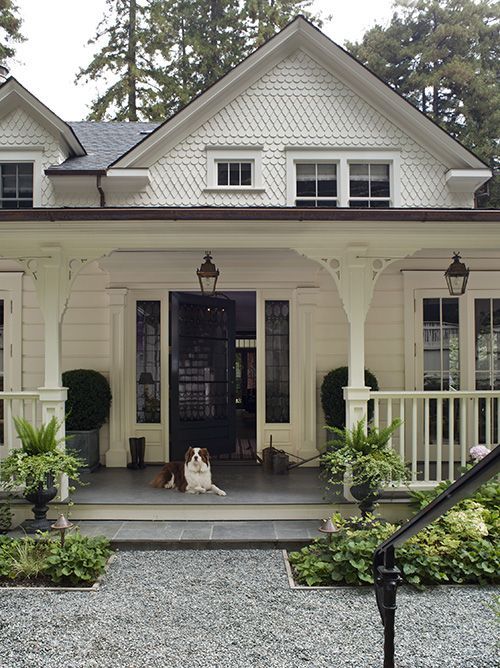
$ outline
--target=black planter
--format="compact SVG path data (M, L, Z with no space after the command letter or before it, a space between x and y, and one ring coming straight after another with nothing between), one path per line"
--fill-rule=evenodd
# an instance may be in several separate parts
M82 431L67 431L66 435L70 437L66 444L66 450L71 451L83 461L81 471L86 472L93 472L99 468L100 464L99 441L99 429Z
M367 483L361 484L350 486L350 491L353 497L359 502L358 505L363 519L368 514L374 513L374 504L378 501L381 496L381 489L377 488L374 488Z
M35 519L26 524L24 528L29 533L34 533L37 531L50 531L51 523L46 517L49 507L47 504L57 495L57 489L53 483L53 476L47 476L46 484L40 483L36 489L32 489L24 494L24 497L30 502L34 504L32 509Z

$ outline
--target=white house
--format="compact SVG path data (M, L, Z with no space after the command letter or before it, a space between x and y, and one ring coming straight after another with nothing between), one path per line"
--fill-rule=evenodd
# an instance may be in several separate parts
M205 442L221 452L233 451L239 438L255 439L258 453L269 443L306 459L315 456L325 440L319 389L326 371L347 364L350 379L345 391L349 424L364 416L369 395L375 398L375 420L381 422L400 414L406 421L396 444L412 464L414 481L432 482L453 474L455 464L465 461L467 447L479 441L490 444L498 440L500 381L500 211L474 209L474 191L492 175L486 165L300 16L224 77L163 124L78 122L66 124L11 76L0 87L0 294L3 316L4 452L13 445L10 415L35 402L43 407L43 416L64 414L63 369L95 368L110 378L113 400L109 425L101 433L101 460L108 468L127 465L129 436L146 436L146 461L159 462L180 455L187 442ZM220 273L216 290L224 295L202 302L196 271L208 249ZM465 295L450 297L443 274L458 250L471 271ZM255 403L256 420L234 425L235 391L240 402ZM377 375L380 392L365 387L363 368ZM230 373L237 353L238 388ZM236 305L236 330L230 326L232 304Z

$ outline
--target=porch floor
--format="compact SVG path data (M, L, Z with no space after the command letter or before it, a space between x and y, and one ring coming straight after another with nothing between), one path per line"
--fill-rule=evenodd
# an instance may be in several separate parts
M283 475L267 474L260 466L247 464L213 464L212 469L212 477L216 485L225 491L228 496L222 497L212 494L181 494L176 490L154 489L148 483L160 472L161 466L148 466L144 469L135 471L124 468L108 468L102 467L95 472L83 475L82 479L87 485L82 487L78 486L72 496L75 505L90 504L177 505L181 504L186 506L229 505L320 504L343 503L346 499L340 494L332 494L326 499L324 493L324 483L319 477L319 468L297 468Z

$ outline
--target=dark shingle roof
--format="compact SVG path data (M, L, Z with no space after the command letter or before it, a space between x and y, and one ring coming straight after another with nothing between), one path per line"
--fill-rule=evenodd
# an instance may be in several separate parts
M97 170L106 168L123 154L134 146L159 125L159 123L145 122L113 122L81 121L68 123L87 152L87 156L73 157L68 159L60 165L54 165L49 168L52 171Z

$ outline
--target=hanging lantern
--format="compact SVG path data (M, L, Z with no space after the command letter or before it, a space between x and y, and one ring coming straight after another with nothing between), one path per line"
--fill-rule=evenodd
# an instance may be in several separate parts
M463 295L465 292L470 271L461 260L459 253L455 252L453 256L453 260L445 273L445 277L450 295L455 296Z
M197 271L197 274L199 281L202 294L206 296L212 296L215 294L217 281L219 276L219 271L213 262L209 250L204 257L205 261Z

